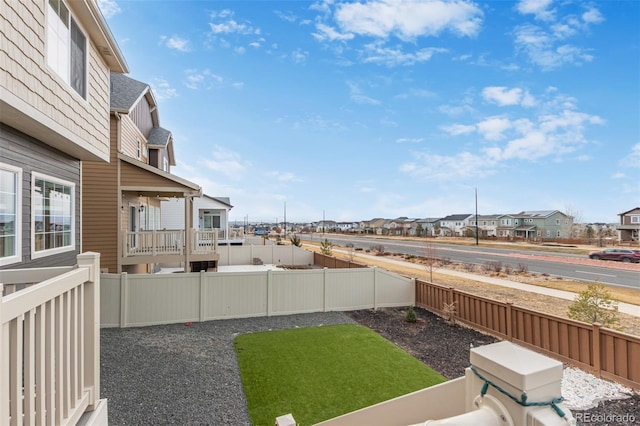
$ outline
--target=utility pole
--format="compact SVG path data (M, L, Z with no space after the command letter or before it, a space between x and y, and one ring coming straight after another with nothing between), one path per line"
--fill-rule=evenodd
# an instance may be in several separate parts
M475 212L476 232L476 245L479 245L479 241L478 222L478 211L477 192L477 186L475 189Z
M287 228L286 211L286 200L284 203L284 237L286 240L287 232Z

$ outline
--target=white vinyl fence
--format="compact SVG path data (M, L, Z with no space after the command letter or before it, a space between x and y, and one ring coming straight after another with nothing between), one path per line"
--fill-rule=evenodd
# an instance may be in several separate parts
M147 275L101 274L101 327L124 327L223 319L330 311L341 311L385 307L409 306L415 303L415 280L376 268L348 269L315 269L249 272L209 272Z
M254 259L258 259L265 264L290 265L314 265L314 256L312 252L293 245L279 245L271 244L269 245L254 245L232 246L218 246L217 252L219 253L219 265L223 266L234 265L249 265L253 264Z

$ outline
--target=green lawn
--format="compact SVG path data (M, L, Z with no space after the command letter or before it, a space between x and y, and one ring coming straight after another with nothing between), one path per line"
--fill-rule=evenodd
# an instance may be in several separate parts
M337 325L247 334L236 337L235 344L251 420L254 425L273 425L276 417L289 413L293 415L299 425L309 425L423 388L446 381L444 377L366 327L355 325Z

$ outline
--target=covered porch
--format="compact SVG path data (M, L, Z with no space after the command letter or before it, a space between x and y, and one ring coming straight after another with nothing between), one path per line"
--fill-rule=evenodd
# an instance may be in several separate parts
M194 201L202 196L202 189L196 184L121 154L119 158L120 163L119 196L121 200L121 214L119 215L117 256L118 262L118 272L141 273L156 273L161 264L181 265L186 273L195 270L216 270L218 263L218 230L202 231L195 229L193 221ZM161 215L162 202L170 199L183 199L182 226L167 230L163 225Z

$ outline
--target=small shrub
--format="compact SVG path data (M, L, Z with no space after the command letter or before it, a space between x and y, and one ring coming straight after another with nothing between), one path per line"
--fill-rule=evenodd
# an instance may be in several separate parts
M510 275L512 272L512 268L509 264L505 264L504 267L504 272L506 275Z
M455 325L455 318L457 311L456 307L456 303L455 301L451 303L444 303L443 308L443 316L448 325Z
M377 252L378 255L380 255L384 254L385 250L384 246L380 244L375 245L371 246L371 251L373 251Z
M413 306L410 306L406 314L405 319L407 322L411 323L415 323L417 320L417 315Z
M492 272L499 273L503 270L503 266L502 262L498 261L490 261L485 263L485 269L484 267L485 272Z
M518 266L518 272L521 273L528 273L528 265L524 263L519 263Z
M599 323L608 328L620 329L619 325L618 310L618 302L612 299L610 294L605 285L598 283L594 283L588 285L586 290L579 293L569 307L567 315L572 319L589 323Z
M444 265L450 265L452 262L450 258L448 257L444 257L440 259L441 264Z
M291 244L297 247L301 247L302 244L300 238L295 234L293 234L290 238L290 240Z
M463 267L467 272L474 272L476 267L476 265L472 263L465 263L464 262Z
M324 255L328 256L332 256L332 252L333 244L327 239L325 239L321 244L321 253Z
M405 254L405 259L408 260L413 260L417 257L416 256L411 254L407 254L406 256Z
M356 250L354 251L363 251L363 248L358 247L354 249Z

